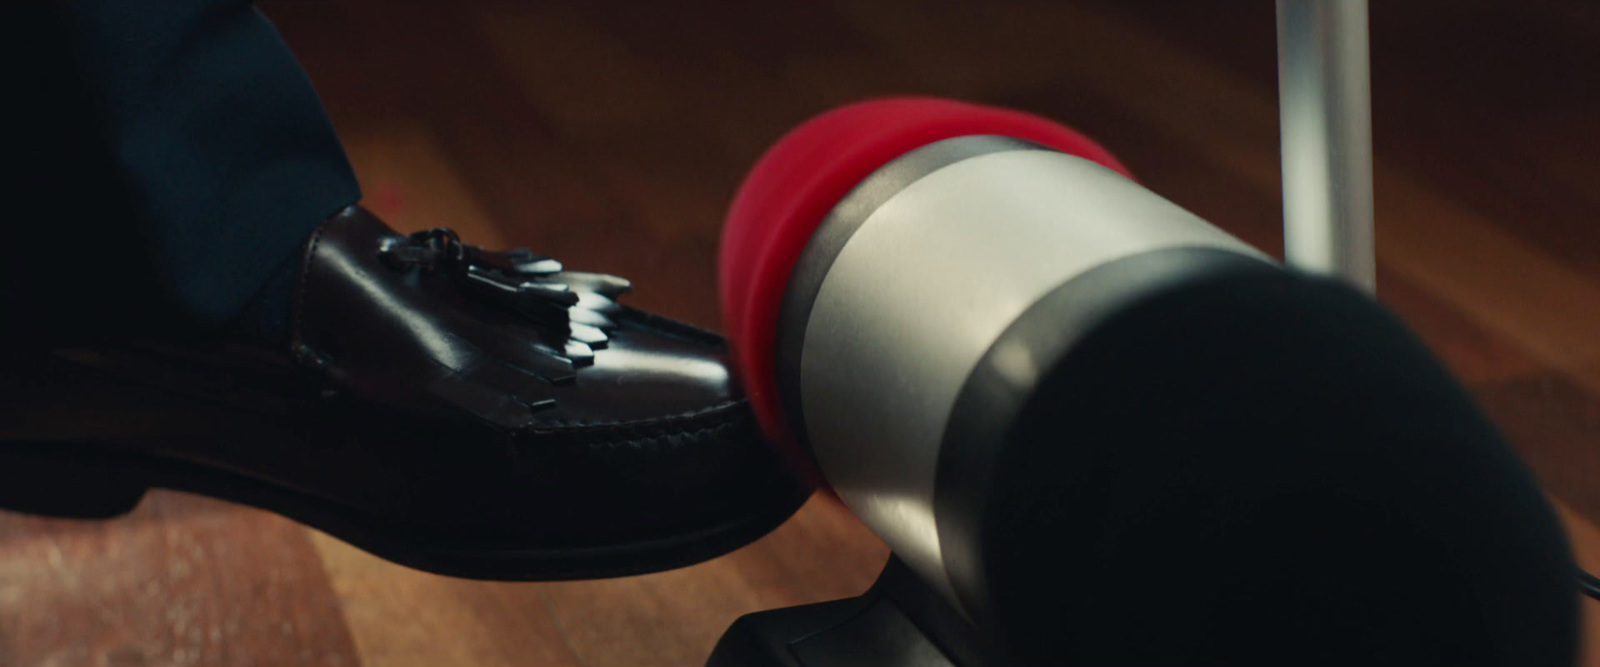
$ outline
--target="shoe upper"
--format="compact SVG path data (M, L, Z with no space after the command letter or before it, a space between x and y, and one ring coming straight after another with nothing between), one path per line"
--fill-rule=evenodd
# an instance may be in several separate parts
M736 548L781 523L809 495L767 447L727 368L725 344L713 333L618 304L629 283L613 276L567 271L553 259L522 250L492 252L463 243L446 229L403 236L357 206L329 218L307 243L295 291L289 354L234 344L187 341L99 344L15 356L0 387L9 417L0 427L0 440L104 451L141 466L142 474L177 470L148 483L228 497L289 514L351 540L375 535L368 548L404 543L384 554L427 569L487 578L542 579L628 574L682 565ZM235 483L183 470L224 471Z
M565 271L556 260L524 250L492 252L461 243L447 229L402 236L362 209L352 207L328 220L307 244L291 332L291 348L297 358L359 396L429 413L481 420L513 433L669 424L712 413L743 411L743 398L736 398L721 339L715 334L619 305L615 299L629 289L628 281L613 276Z
M721 514L736 515L753 503L792 502L795 487L762 442L746 401L736 395L720 336L616 303L630 285L614 276L566 271L555 260L523 250L492 252L462 243L445 229L403 236L360 208L352 207L328 219L307 244L291 329L291 353L301 364L324 377L333 403L360 404L383 422L354 426L392 444L411 469L429 471L427 480L407 479L415 503L403 511L434 524L516 526L505 514L536 513L522 529L599 543L618 533L670 536Z

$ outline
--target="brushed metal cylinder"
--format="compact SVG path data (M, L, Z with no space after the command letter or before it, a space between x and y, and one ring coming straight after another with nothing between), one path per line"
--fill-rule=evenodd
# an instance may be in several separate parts
M925 174L880 203L836 250L810 306L798 363L799 407L814 457L839 495L909 566L959 606L940 548L934 501L940 445L955 400L979 361L1013 321L1056 287L1096 267L1140 253L1169 248L1218 248L1258 257L1260 252L1124 177L1091 161L1049 150L1011 150L970 157Z

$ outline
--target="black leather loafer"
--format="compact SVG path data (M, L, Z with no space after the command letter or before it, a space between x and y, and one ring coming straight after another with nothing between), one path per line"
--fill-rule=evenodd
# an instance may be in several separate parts
M490 252L462 243L447 229L402 236L357 207L328 220L308 243L296 296L292 348L287 354L222 343L119 344L10 354L0 386L0 507L58 516L107 517L129 511L150 486L196 492L272 510L386 558L424 570L471 578L537 580L614 576L672 568L717 556L758 538L790 516L807 495L762 443L745 401L736 395L717 335L615 303L628 282L616 277L565 271L555 260L526 251Z

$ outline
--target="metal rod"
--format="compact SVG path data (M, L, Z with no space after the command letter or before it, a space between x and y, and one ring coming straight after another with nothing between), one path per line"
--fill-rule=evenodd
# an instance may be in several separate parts
M1375 287L1372 164L1367 0L1277 0L1280 113L1286 261L1293 267L1315 273L1339 276L1371 292Z

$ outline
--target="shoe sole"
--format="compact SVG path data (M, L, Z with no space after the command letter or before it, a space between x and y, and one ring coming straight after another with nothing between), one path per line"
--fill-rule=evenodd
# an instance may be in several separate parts
M133 511L150 487L193 493L270 511L328 534L381 558L426 572L469 579L508 581L548 581L605 578L651 573L691 565L728 553L765 535L792 515L810 494L797 491L792 501L759 513L670 538L599 547L554 549L512 544L475 544L429 536L418 530L360 514L334 503L227 471L169 459L130 455L95 446L60 443L0 443L0 508L44 516L84 519L110 519Z

